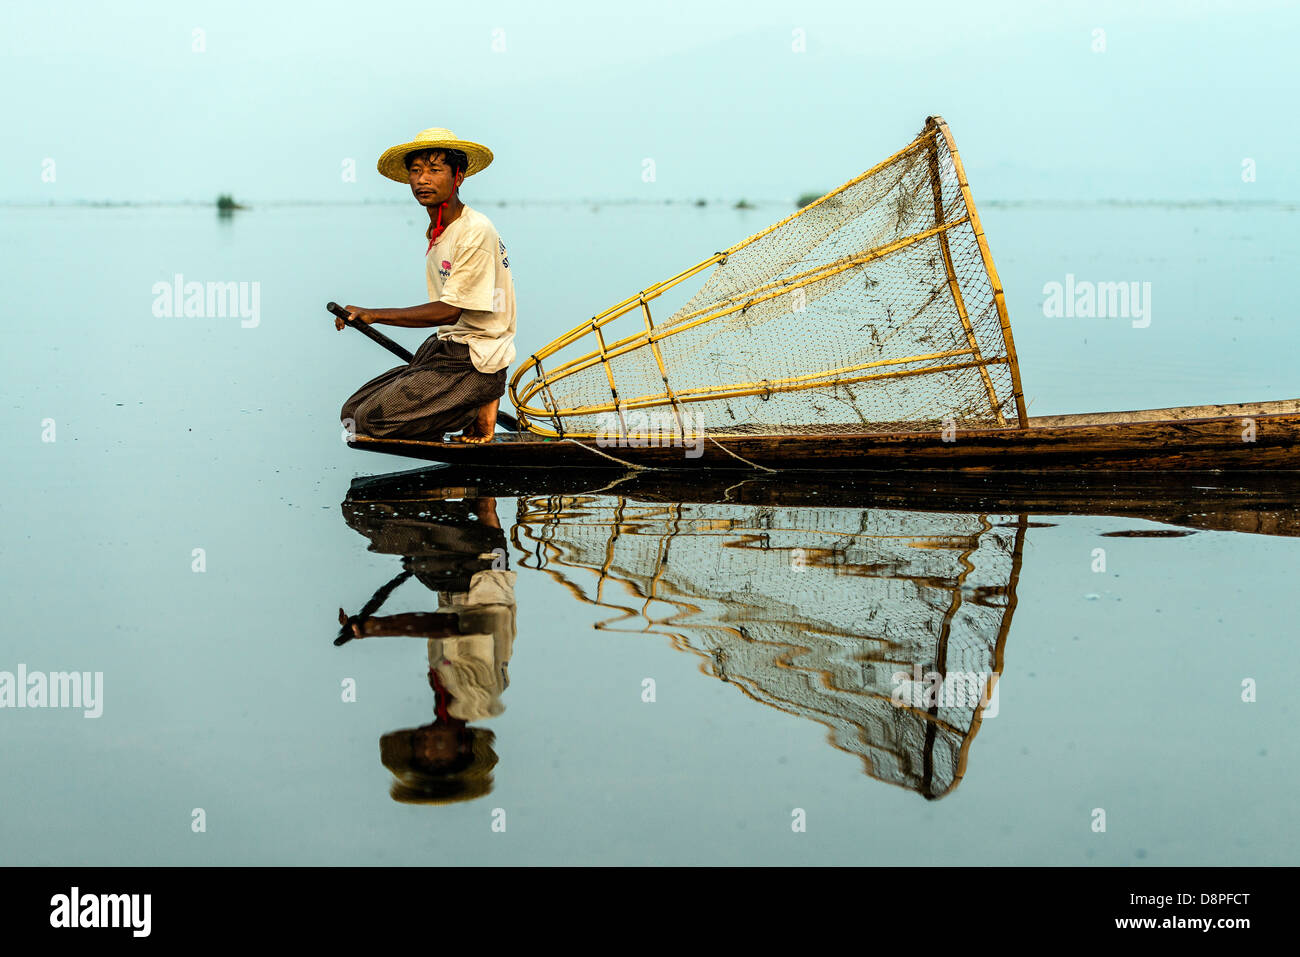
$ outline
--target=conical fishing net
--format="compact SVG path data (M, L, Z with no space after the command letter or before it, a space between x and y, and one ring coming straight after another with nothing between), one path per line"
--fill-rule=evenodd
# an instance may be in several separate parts
M942 120L932 116L919 136L899 153L774 225L603 312L528 358L511 381L512 398L530 430L582 438L836 432L906 432L1003 427L1025 423L1018 372L1002 292L951 136ZM650 305L660 294L713 266L699 290L673 315L655 318Z

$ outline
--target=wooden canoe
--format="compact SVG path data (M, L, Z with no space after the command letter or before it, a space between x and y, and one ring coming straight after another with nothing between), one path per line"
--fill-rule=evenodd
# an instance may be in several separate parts
M528 433L498 433L491 443L472 445L451 442L354 436L348 443L355 449L459 465L519 468L594 468L645 467L670 470L921 471L965 472L1300 471L1300 398L1274 401L1101 413L1030 417L1027 427L960 431L948 442L937 432L863 432L846 425L834 431L798 434L723 434L702 437L695 448L603 446L591 439L554 438Z

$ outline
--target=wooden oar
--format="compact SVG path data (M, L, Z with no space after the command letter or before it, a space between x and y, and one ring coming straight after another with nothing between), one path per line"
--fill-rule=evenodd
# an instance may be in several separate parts
M412 361L414 355L392 339L372 328L370 324L352 319L346 309L331 301L325 306L329 312L341 319L350 327L360 332L406 362ZM508 430L517 432L521 429L516 418L498 409L496 422Z
M406 362L410 362L413 358L413 354L390 338L373 329L370 324L352 319L347 311L336 303L331 301L326 306L327 310L344 321L346 325L360 332Z

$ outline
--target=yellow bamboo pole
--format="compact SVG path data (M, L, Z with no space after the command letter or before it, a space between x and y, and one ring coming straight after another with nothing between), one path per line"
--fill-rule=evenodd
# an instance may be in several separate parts
M666 395L671 403L679 426L680 434L684 437L686 433L684 421L676 398L669 384L666 365L663 359L659 345L654 335L655 329L648 305L643 297L641 302L647 334L654 357L659 368L664 385Z
M546 345L535 355L543 359L588 334L593 322L602 327L636 308L640 301L653 299L706 268L726 258L725 253L717 253L707 259L669 279L655 284L596 315L593 319L574 328Z
M839 194L867 179L906 156L922 148L926 137L933 134L927 129L908 145L889 157L818 199L799 209L794 213L782 220L729 247L725 252L729 255L747 246L789 223Z
M782 384L777 380L767 380L757 383L739 383L727 386L711 387L674 393L678 402L712 401L754 395L802 391L833 385L847 385L861 382L940 373L978 367L983 365L1002 364L1007 361L1005 357L993 357L978 360L856 376L839 379L813 378ZM625 402L625 408L649 408L665 405L669 400L666 394L644 396ZM584 415L610 410L608 403L572 409L561 409L560 414L564 416Z
M619 340L610 348L609 357L614 358L653 341L682 333L703 324L778 297L796 289L831 277L852 268L878 259L965 223L967 219L963 217L861 253L851 254L813 268L784 280L767 284L755 290L775 290L723 309L703 310L690 315L698 317L688 321L684 319L665 329L654 329ZM587 369L601 361L599 350L594 350L554 368L548 377L553 380ZM538 358L545 358L545 353L538 353ZM516 380L522 371L516 372Z
M559 430L561 417L610 410L609 405L583 407L577 410L560 409L552 396L548 403L551 382L603 362L610 380L615 409L619 406L609 361L649 343L665 383L666 402L671 402L681 425L679 401L701 401L773 391L770 381L761 388L729 387L674 392L667 384L666 367L657 341L830 277L933 236L939 236L950 287L971 348L954 353L975 355L975 362L836 380L845 383L978 367L999 426L1006 423L986 366L1004 363L1009 366L1020 428L1028 427L1016 354L1002 289L973 203L963 168L950 132L941 117L928 117L926 129L907 147L788 217L667 280L655 284L613 306L545 346L523 363L510 382L510 393L520 413L555 419ZM656 329L649 315L648 301L767 235L906 156L928 146L937 210L936 227L905 238L750 290L743 304L736 295L723 302L736 303L721 310L716 303L686 316L667 329ZM946 231L970 221L988 275L1007 349L1007 356L983 359L957 281ZM968 215L950 223L942 223L942 198L937 175L937 136L945 136ZM647 330L607 344L599 329L635 309L639 303L647 319ZM568 346L595 330L601 348L563 363L549 374L542 373L540 360ZM775 380L779 391L793 391L825 385L827 372L788 380ZM648 407L665 404L664 396L637 399L623 407ZM537 377L520 392L522 374L536 365ZM541 391L546 410L532 409L526 403ZM877 363L920 361L915 357ZM754 292L774 291L755 297Z
M930 361L974 354L968 349L957 349L919 355L882 359L796 376L765 380L761 383L737 383L725 386L705 386L674 392L678 396L697 396L712 397L711 393L717 389L729 389L747 386L764 387L760 391L780 392L787 391L784 386L807 382L817 382L824 384L843 374L887 366ZM590 414L591 407L561 410L564 415ZM650 398L667 399L666 392L649 396L643 396L633 401L640 401ZM539 390L535 389L524 396L526 401Z
M539 360L534 356L538 371L538 381L541 387L543 404L547 407L544 415L554 419L557 430L556 434L562 434L561 416L558 412L559 404L550 389L549 381L545 375Z
M756 383L736 383L720 386L705 386L692 389L675 391L671 394L681 401L703 401L736 395L771 394L839 384L850 384L881 376L833 378L844 373L885 366L970 355L970 350L951 350L944 352L874 361L850 367L807 374L802 376L763 380ZM522 410L544 417L589 415L599 411L609 411L611 406L604 404L562 409L549 403L543 411L524 406ZM620 400L623 408L643 408L667 404L671 399L667 392ZM1008 363L1005 356L989 357L958 367L925 368L890 375L916 375L956 368L978 368L982 366ZM525 402L541 391L545 402L547 390L531 383L532 387L522 398ZM733 392L738 389L749 390L744 392Z
M603 366L606 372L614 403L623 433L626 435L627 429L618 401L618 393L612 369L606 354L606 348L603 333L593 317L591 327L597 337L599 343Z
M641 297L653 298L711 265L724 261L731 254L751 244L884 169L903 157L915 152L924 146L926 138L934 134L927 129L907 146L849 181L776 223L758 232L675 276L662 282L653 284L638 294L627 298L594 317L602 325L630 311ZM587 323L578 326L554 340L537 353L537 358L545 358L587 332ZM525 360L511 380L510 389L513 400L517 383L527 369L532 367L531 360ZM619 315L609 315L617 311Z
M947 355L968 354L964 349L950 353L937 353L926 356L896 358L840 368L829 373L815 373L818 375L854 371L875 365L902 363ZM877 352L881 351L891 338L923 313L939 296L939 290L937 286L935 291L919 306L908 319L898 325L877 347ZM512 391L512 398L517 408L523 409L526 402L540 391L540 384L535 380L523 388L522 397L518 391ZM644 342L644 335L639 333L617 341L610 349L618 351L610 355L617 355L629 350L618 347L628 344L640 344ZM554 376L553 372L548 378Z
M638 294L630 297L594 317L589 322L575 327L549 343L522 363L510 380L509 389L512 402L519 408L518 393L519 383L528 370L540 364L540 360L546 358L585 335L589 333L592 321L602 326L625 314L633 309L642 296L654 298L708 267L726 261L726 253L719 252L669 279L652 285ZM565 368L578 360L573 360L559 368ZM614 343L615 348L628 339ZM585 358L589 358L595 353L589 353Z
M967 212L992 289L1007 352L1009 369L1011 374L1019 427L1023 429L1028 428L1028 423L1015 348L1002 286L985 237L968 184L964 168L950 131L941 116L928 117L927 123L934 123L945 139L954 167Z
M983 365L1004 364L1008 361L1006 357L993 357L980 360L858 376L828 382L814 381L773 389L770 384L762 386L752 383L729 386L695 394L675 393L676 401L681 403L722 400L774 392L791 392L824 387L833 384L849 384L972 369ZM606 403L573 409L561 409L551 415L565 417L596 414L613 410L612 406ZM665 395L656 395L623 402L624 409L652 408L669 404ZM583 433L565 431L564 435L577 438L600 438L601 433ZM559 432L541 432L557 437Z
M956 275L947 234L939 234L940 248L953 301L964 330L969 345L976 358L980 358L980 348L970 320ZM943 222L945 218L938 158L937 135L932 138L927 152L933 196L936 223ZM981 367L980 372L993 412L999 425L1005 424L996 391L987 368ZM927 128L932 128L932 124L927 124Z
M949 223L945 223L867 251L848 255L813 268L784 280L773 282L756 288L753 292L769 290L779 287L776 291L763 296L747 298L744 303L734 303L731 307L716 311L700 310L689 315L696 318L686 322L684 318L659 335L668 336L747 308L755 304L773 299L790 291L830 277L846 270L875 260L949 230L967 221L964 217Z

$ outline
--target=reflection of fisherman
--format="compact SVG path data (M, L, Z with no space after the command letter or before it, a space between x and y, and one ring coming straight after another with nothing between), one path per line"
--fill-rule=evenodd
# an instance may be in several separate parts
M430 674L453 699L448 705L448 714L466 721L478 720L499 714L504 710L499 697L508 685L507 668L515 635L514 571L490 569L473 573L468 591L463 593L440 592L438 612L456 615L460 632L456 637L434 638L429 641Z
M505 709L499 698L509 683L507 670L515 633L514 571L489 569L473 573L467 593L440 593L438 612L454 615L459 633L429 638L429 680L435 696L435 721L429 725L390 733L381 738L381 762L396 776L390 792L394 799L407 803L444 803L475 798L491 792L491 772L498 759L491 746L495 735L488 729L470 727L468 723L500 714Z
M431 724L388 733L381 738L381 761L395 776L390 793L395 800L407 803L446 803L481 797L492 790L491 772L497 761L491 731L468 724L502 713L501 694L508 685L508 666L516 630L514 589L516 573L507 569L505 548L483 549L503 536L492 498L480 498L465 502L424 502L426 517L417 522L391 517L379 529L362 529L386 552L397 538L409 552L404 559L405 572L379 591L358 617L339 613L344 627L339 642L384 634L428 636L429 682L434 694L434 720ZM413 575L439 593L436 613L410 613L377 617L371 615L398 584Z

